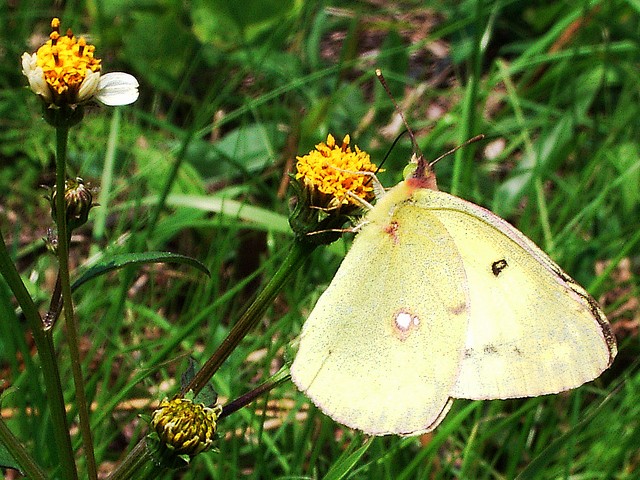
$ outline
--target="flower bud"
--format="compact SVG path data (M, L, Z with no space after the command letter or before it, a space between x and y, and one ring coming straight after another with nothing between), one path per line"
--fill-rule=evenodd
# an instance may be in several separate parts
M93 196L90 190L84 183L83 179L78 176L75 180L69 179L65 181L65 194L66 214L68 229L69 233L74 229L79 227L87 222L88 218L89 212L93 206ZM54 185L50 199L52 210L52 216L56 221L56 189Z
M192 457L211 448L216 437L217 425L217 420L222 410L220 404L213 408L207 407L203 404L195 403L187 398L175 398L171 400L164 400L153 413L151 419L151 426L157 435L159 443L159 450L166 450L175 455L184 455Z

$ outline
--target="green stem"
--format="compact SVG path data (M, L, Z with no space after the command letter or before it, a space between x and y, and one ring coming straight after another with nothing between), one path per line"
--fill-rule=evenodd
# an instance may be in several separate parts
M84 386L80 355L77 324L75 320L71 294L69 266L69 249L70 233L67 226L66 204L65 200L66 180L66 153L69 127L58 125L56 129L57 150L56 161L56 220L58 231L58 246L57 246L64 316L75 388L75 400L78 410L80 431L87 463L87 472L90 480L97 480L97 469L90 427L89 412Z
M77 480L77 473L66 415L65 405L56 356L51 338L46 335L43 330L43 324L39 313L8 253L4 240L0 231L0 271L11 289L22 310L32 334L40 358L54 433L56 448L60 456L59 460L63 478Z
M109 476L109 480L114 480L145 479L158 468L153 463L151 454L147 448L146 441L144 438L140 440L114 472Z
M219 347L198 372L187 386L183 387L181 392L182 396L191 389L197 395L209 381L222 364L234 350L240 342L259 322L264 312L288 279L301 265L311 252L315 249L316 245L300 240L296 240L287 256L278 270L270 281L237 322Z
M251 391L224 405L223 409L219 417L221 419L229 415L251 403L257 398L274 388L287 382L291 379L288 368L284 368L279 372L277 373L271 378Z
M192 389L195 395L205 386L220 366L229 356L244 337L257 325L265 311L290 277L301 266L304 261L313 251L317 245L298 239L294 243L286 258L272 278L262 291L248 308L219 347L186 387L182 389L181 396ZM124 480L132 477L126 476L132 465L138 465L150 456L145 447L146 441L142 439L113 473L108 480ZM277 380L268 387L270 388L289 378L286 376ZM230 405L227 410L226 415L232 412L234 406ZM263 393L264 386L258 388Z
M45 473L35 461L16 437L15 437L6 424L0 417L0 441L7 449L13 458L16 460L22 471L27 477L33 480L45 480L48 478Z
M61 300L61 280L60 273L58 273L54 289L51 300L50 307L43 320L45 330L52 329L60 314L62 309Z

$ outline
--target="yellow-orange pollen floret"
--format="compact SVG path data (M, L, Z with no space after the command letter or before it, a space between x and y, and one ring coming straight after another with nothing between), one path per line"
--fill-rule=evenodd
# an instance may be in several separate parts
M297 168L296 179L302 178L306 187L334 197L335 201L330 203L334 206L350 203L356 205L361 205L354 196L367 201L371 200L373 196L373 182L369 175L364 174L364 172L377 172L376 164L371 163L369 155L354 145L354 152L350 146L350 136L346 135L343 140L342 145L338 146L333 136L329 134L326 141L317 145L315 150L306 155L297 157Z
M87 44L84 38L77 40L70 28L65 36L60 35L60 19L54 18L51 23L52 32L48 41L37 50L37 65L43 69L45 80L54 94L62 95L69 91L72 94L76 94L88 71L99 72L101 60L94 57L95 46Z

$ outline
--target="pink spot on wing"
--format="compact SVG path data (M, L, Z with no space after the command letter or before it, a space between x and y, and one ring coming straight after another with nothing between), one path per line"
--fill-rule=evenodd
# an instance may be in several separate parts
M404 341L416 330L421 326L420 318L416 315L402 309L395 314L392 319L392 329L395 335L399 340Z
M457 316L463 313L467 310L467 303L463 302L459 304L459 305L451 307L448 308L451 313L455 316Z
M383 230L386 234L390 236L393 242L396 246L399 242L399 238L398 234L399 226L398 222L394 220L385 226Z

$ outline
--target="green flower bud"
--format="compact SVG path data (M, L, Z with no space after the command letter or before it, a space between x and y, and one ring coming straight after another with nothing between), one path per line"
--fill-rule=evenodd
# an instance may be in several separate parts
M90 209L93 207L93 196L90 190L84 183L81 177L77 177L75 180L69 179L65 181L65 198L68 232L81 226L87 222ZM52 216L56 221L56 189L54 186L50 199L52 210Z
M196 403L186 398L176 398L172 400L164 400L153 413L151 419L151 424L161 443L176 454L193 456L211 448L216 437L217 425L217 420L223 408L219 405L211 409L203 404Z

